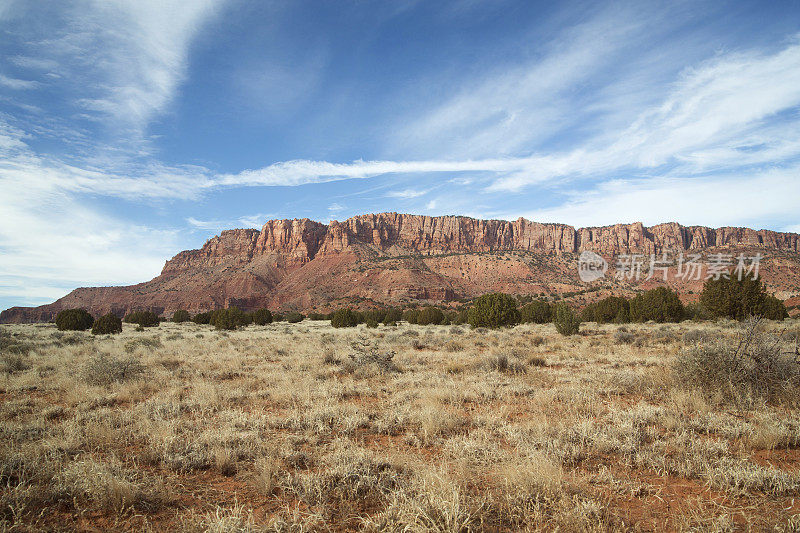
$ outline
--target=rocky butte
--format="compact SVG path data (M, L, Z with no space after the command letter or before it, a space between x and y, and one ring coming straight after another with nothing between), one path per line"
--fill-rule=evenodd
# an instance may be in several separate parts
M695 298L703 281L668 278L665 282L656 278L638 283L614 279L614 259L622 254L639 254L684 253L762 254L760 272L770 291L786 301L800 296L800 234L732 227L712 228L668 223L647 227L639 223L577 229L564 224L478 219L459 216L436 217L391 213L361 215L328 225L307 219L270 220L260 229L230 229L208 240L201 249L184 251L167 261L159 277L133 286L79 288L53 303L37 307L15 307L0 313L0 322L31 322L51 320L60 309L82 307L96 315L112 312L122 315L138 308L168 315L180 308L195 312L235 305L247 310L264 307L275 310L326 311L342 305L361 307L418 303L452 304L487 292L500 291L521 295L564 294L578 306L604 294L629 294L658 283L667 283L688 299ZM577 256L587 249L606 257L611 267L607 277L588 286L577 277Z

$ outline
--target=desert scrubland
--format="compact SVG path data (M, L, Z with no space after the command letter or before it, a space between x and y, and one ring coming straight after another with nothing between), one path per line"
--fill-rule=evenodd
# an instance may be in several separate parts
M745 325L730 321L670 324L582 325L580 335L560 336L551 323L494 330L461 326L388 326L333 329L327 322L278 323L226 332L191 323L166 323L138 332L126 323L123 334L97 337L81 332L60 332L51 324L2 326L0 393L0 529L15 531L61 530L252 531L356 530L373 531L547 531L800 530L800 419L794 358L800 320L760 323L761 332L742 343ZM782 361L747 360L741 383L715 381L702 354L719 346L772 350Z

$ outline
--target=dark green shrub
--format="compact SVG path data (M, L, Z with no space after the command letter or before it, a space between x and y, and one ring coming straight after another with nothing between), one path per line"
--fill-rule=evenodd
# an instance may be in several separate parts
M714 318L711 314L703 305L698 302L691 302L693 303L686 304L684 310L684 318L695 321L708 320Z
M455 316L450 320L451 324L457 325L461 325L469 323L469 308L464 308L455 313Z
M285 320L285 316L282 314L278 313L274 313L273 316L273 322L284 322Z
M372 309L364 312L364 316L365 322L373 321L378 323L382 322L385 318L387 311L386 309Z
M172 321L176 323L182 323L190 320L190 315L188 311L181 309L177 309L173 314Z
M94 335L105 334L114 334L122 332L122 322L119 317L112 313L107 314L102 316L95 321L92 327L91 333Z
M438 325L443 323L445 319L444 313L440 309L433 307L426 307L420 311L417 319L417 323L421 325Z
M273 320L273 316L270 310L261 308L252 313L252 323L259 325L264 325L271 324Z
M384 317L383 321L384 323L391 322L398 322L403 319L402 312L399 308L388 308Z
M379 324L376 320L369 318L371 319L367 319L366 324L365 322L367 328L377 328Z
M153 312L149 311L136 311L130 313L125 317L124 322L137 324L142 327L151 327L158 326L160 322L159 316Z
M520 322L520 314L517 308L516 299L506 294L500 293L492 293L483 295L474 301L468 315L470 325L475 328L480 327L488 327L495 328L505 326L512 326Z
M534 300L520 308L520 320L524 323L535 323L542 324L552 322L552 307L548 302L540 300Z
M358 317L355 312L348 308L342 308L334 312L331 318L331 325L336 328L347 327L354 327L358 325L359 321Z
M744 277L740 280L735 277L726 278L722 277L718 279L710 279L705 282L703 290L700 295L700 303L713 318L727 317L736 320L742 320L750 316L760 316L771 319L781 320L789 316L782 302L773 296L767 294L760 278Z
M209 323L217 329L226 330L234 330L250 323L250 318L242 311L236 307L230 307L225 309L219 309L212 312Z
M56 317L55 322L59 330L66 330L83 331L91 328L94 322L94 318L85 309L68 309L59 312Z
M635 296L629 303L630 313L630 317L632 321L640 322L653 321L662 323L665 322L678 322L682 320L685 313L685 309L676 292L666 287L658 287Z
M195 315L192 320L194 322L198 324L210 324L211 312L203 312Z
M762 304L761 311L761 316L766 319L775 320L783 320L789 317L788 312L783 302L783 301L772 295L766 295Z
M299 323L305 318L301 313L297 312L291 312L286 315L286 321L289 323Z
M581 321L577 314L567 304L560 304L555 307L554 318L554 323L558 332L566 336L578 334Z
M416 309L406 309L402 315L402 319L410 324L418 324L419 320L420 311Z
M314 312L315 313L309 313L306 317L310 320L317 321L328 320L331 318L327 315L322 313L318 313Z
M582 320L588 322L607 323L612 322L621 323L628 322L630 318L629 309L629 301L622 297L610 296L586 306L581 313Z

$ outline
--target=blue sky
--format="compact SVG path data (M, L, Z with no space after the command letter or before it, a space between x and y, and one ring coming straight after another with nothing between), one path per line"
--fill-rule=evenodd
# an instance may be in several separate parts
M156 0L39 2L0 0L0 308L50 302L78 286L136 283L156 276L167 259L182 249L195 248L224 228L261 226L268 218L342 219L361 213L388 211L559 222L582 226L627 222L735 225L799 232L800 152L800 8L799 2L543 2L502 0L289 2Z

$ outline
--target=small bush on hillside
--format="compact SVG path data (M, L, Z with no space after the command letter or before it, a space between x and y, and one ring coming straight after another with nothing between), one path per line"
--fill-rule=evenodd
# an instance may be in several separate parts
M0 329L0 353L19 354L21 355L26 354L33 348L33 345L23 341L21 335L12 333L4 329ZM69 339L72 337L64 337L63 333L54 332L51 337L58 340ZM83 342L81 340L77 342ZM67 342L62 343L67 344Z
M760 401L797 404L800 384L800 364L796 361L797 345L765 333L759 318L751 318L744 322L736 339L732 340L723 338L716 341L700 342L688 348L675 360L672 371L678 384L703 391L707 396L740 405Z
M231 307L224 309L219 309L212 312L209 323L219 330L233 330L248 325L252 319L249 316L237 307Z
M23 372L30 369L30 364L24 359L22 355L18 354L3 353L0 357L0 371L7 375Z
M144 373L145 368L138 358L132 356L123 358L118 358L104 353L100 353L87 362L83 369L83 378L87 383L95 385L108 385L112 383L125 381L138 378Z
M683 333L682 337L682 341L686 344L695 344L701 342L707 342L710 340L710 336L707 332L699 330L690 330Z
M506 294L500 293L492 293L483 295L474 301L468 315L470 324L473 328L482 327L488 327L495 328L505 326L512 326L520 322L520 314L517 308L517 303L515 298Z
M91 328L94 322L94 318L85 309L68 309L59 312L56 317L55 322L58 329L64 331L64 330L83 331Z
M210 324L211 312L203 312L195 315L191 320L197 324Z
M122 322L119 317L112 313L107 314L102 316L95 321L92 327L91 333L94 335L105 334L116 334L122 332Z
M181 323L186 322L190 320L190 316L189 312L183 309L177 309L173 314L172 321L176 323Z
M284 322L285 320L285 315L278 313L274 313L273 316L273 322Z
M336 328L347 327L354 327L358 325L359 321L358 317L355 312L348 308L343 308L334 312L331 318L331 325Z
M379 325L380 324L376 321L372 319L368 319L365 323L366 327L369 328L377 328Z
M421 325L437 325L441 324L445 321L445 317L443 312L439 309L434 307L426 307L420 311L418 316L417 323Z
M154 327L159 325L160 319L158 315L151 311L137 311L129 313L124 319L124 322L137 324L142 327Z
M685 309L676 292L666 287L659 287L639 294L630 301L630 317L632 321L640 322L653 321L661 323L666 322L678 322L682 320L685 313Z
M631 344L637 339L637 335L623 328L620 328L615 331L614 335L614 339L617 344Z
M567 304L560 304L556 306L554 316L554 323L557 331L563 335L567 336L579 333L581 321L577 314Z
M352 352L349 354L351 369L368 366L374 366L381 372L393 372L398 370L396 366L393 362L393 358L397 354L393 351L384 351L380 350L377 342L372 341L365 337L361 337L351 343Z
M270 310L262 308L263 309L259 309L252 313L252 322L257 325L264 325L271 324L273 320L273 316Z
M515 374L523 374L527 371L526 367L517 362L509 361L507 354L495 354L497 355L490 356L485 365L488 370L497 371L497 372Z
M325 314L313 312L308 314L307 317L309 320L316 321L328 320L329 316Z
M531 323L544 324L552 321L553 310L551 304L542 300L533 300L533 301L523 306L520 310L520 320L524 323Z
M286 321L289 323L299 323L305 318L301 313L297 312L291 312L286 315Z

